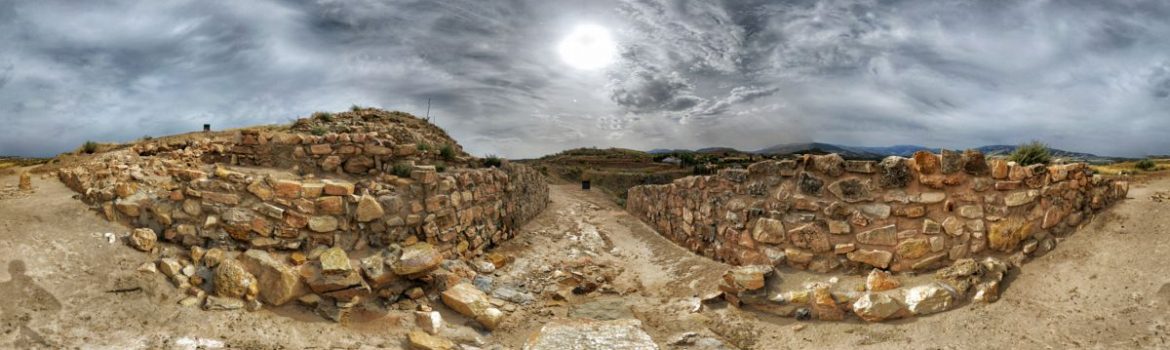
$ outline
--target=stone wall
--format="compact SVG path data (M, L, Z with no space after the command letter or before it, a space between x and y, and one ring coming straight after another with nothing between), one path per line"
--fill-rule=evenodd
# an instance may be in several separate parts
M547 189L537 171L525 166L508 164L501 169L457 169L439 174L432 166L417 166L409 179L396 179L391 183L368 180L321 179L259 174L245 170L212 165L204 171L187 168L173 168L165 170L175 181L166 184L163 191L144 190L141 183L134 181L130 167L124 171L93 172L83 167L61 169L59 177L111 220L132 226L152 228L165 238L187 246L228 246L235 250L251 248L297 250L338 245L351 248L360 243L377 247L405 241L411 237L434 244L444 252L460 256L476 256L486 246L511 237L515 228L542 210L547 201ZM113 184L104 188L93 186L102 183Z
M359 110L321 118L303 119L289 127L267 127L160 138L95 155L83 164L61 168L56 176L104 217L137 228L128 239L131 247L161 255L157 269L209 310L258 305L260 301L276 305L308 296L329 298L324 304L306 298L326 317L341 320L339 310L356 305L356 300L420 298L425 294L408 290L440 290L475 276L469 262L501 264L507 259L497 256L478 259L490 247L512 237L518 228L541 212L550 200L544 176L531 167L505 162L501 167L482 167L439 129L407 115L375 110ZM159 249L156 240L173 242L185 248L185 255ZM443 144L452 147L444 154L438 151Z
M1022 258L1054 247L1054 237L1068 234L1099 210L1126 196L1129 184L1096 176L1083 164L1042 165L1022 166L1002 159L985 160L981 153L944 151L941 155L921 151L912 158L890 157L880 161L845 161L839 155L805 156L792 160L758 162L745 169L724 169L716 175L683 178L666 185L641 186L630 189L627 209L669 239L701 255L736 265L784 265L821 272L840 271L866 271L871 267L895 271L932 270L965 259L985 256Z
M138 145L138 152L143 155L181 151L191 148L199 149L198 159L205 163L229 164L293 170L298 173L363 175L393 172L393 166L405 161L414 162L441 163L448 167L467 166L469 159L460 146L441 129L404 113L367 109L354 114L346 113L331 117L326 121L319 118L300 119L288 128L256 128L210 134L201 139L179 138L159 140ZM440 151L445 147L450 147L450 154L445 157Z
M347 178L321 178L214 164L199 166L174 166L163 160L139 156L132 150L104 154L98 168L82 166L61 169L57 175L69 187L82 194L82 199L100 210L107 219L136 227L152 228L165 238L187 246L225 246L237 250L251 248L297 250L338 245L352 248L359 244L378 247L414 239L430 242L453 256L475 256L482 252L484 247L511 237L515 229L543 210L548 200L548 190L542 176L531 167L510 163L501 168L453 169L440 173L432 166L413 166L408 179L386 174L363 179Z

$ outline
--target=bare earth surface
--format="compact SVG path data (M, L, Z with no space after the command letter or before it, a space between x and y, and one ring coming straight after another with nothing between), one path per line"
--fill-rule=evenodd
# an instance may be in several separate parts
M1170 177L1133 185L1129 197L1059 244L1056 250L1025 265L996 304L978 304L922 318L884 324L803 322L712 304L699 309L697 295L714 289L727 266L693 255L662 238L601 195L565 185L552 185L552 205L511 241L496 249L516 259L493 275L493 287L509 286L529 291L534 301L510 305L506 321L493 333L484 332L468 320L432 301L444 318L443 338L484 348L517 349L545 323L557 318L640 319L646 332L664 349L928 348L933 349L1002 348L1045 349L1086 348L1170 348L1167 331L1170 277L1165 271L1170 251L1170 203L1150 200L1154 192L1170 190ZM407 311L373 309L349 325L340 325L317 317L296 305L258 311L205 311L176 304L181 296L161 275L136 272L137 267L156 258L102 237L108 231L123 237L129 229L105 221L70 197L74 194L56 180L34 177L35 196L0 196L0 263L7 267L0 270L0 348L217 348L403 348L405 332L415 327ZM573 293L554 281L573 272L600 281L596 289ZM824 280L827 276L783 271L785 280ZM692 345L671 345L684 332L694 332ZM0 176L0 189L16 185L15 175Z

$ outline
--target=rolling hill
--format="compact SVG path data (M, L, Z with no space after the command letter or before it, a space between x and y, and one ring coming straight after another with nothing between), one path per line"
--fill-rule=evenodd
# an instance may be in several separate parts
M806 143L795 143L779 144L753 151L742 152L765 155L818 154L837 153L848 159L879 159L889 156L909 157L918 151L924 150L937 153L941 149L917 145L899 145L879 147L859 146L850 146L816 142ZM1120 157L1101 156L1089 153L1075 152L1052 148L1049 150L1054 157L1075 161L1083 161L1091 163L1104 163L1128 159ZM717 150L721 152L741 152L732 148L722 147L710 147L693 151L684 149L655 149L647 152L653 154L682 153L686 152L709 153L713 150ZM989 156L1005 156L1013 152L1017 146L1013 145L989 145L975 148Z

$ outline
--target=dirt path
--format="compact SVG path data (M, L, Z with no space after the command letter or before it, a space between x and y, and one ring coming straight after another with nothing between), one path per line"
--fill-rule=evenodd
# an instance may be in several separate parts
M491 288L521 291L533 298L512 308L502 327L491 334L475 328L474 323L440 307L447 325L442 336L486 348L517 348L549 319L571 317L641 319L647 332L665 349L924 348L955 349L978 348L1062 349L1067 348L1170 348L1167 332L1170 277L1163 270L1170 260L1170 203L1150 201L1153 192L1170 190L1170 178L1133 186L1130 197L1064 241L1051 253L1027 264L995 304L977 305L914 320L883 324L800 322L720 306L695 312L698 294L713 289L726 266L692 254L662 238L601 195L566 185L552 185L550 208L524 227L520 235L495 250L516 258L491 276ZM0 348L193 348L196 343L244 348L399 348L412 323L405 313L392 312L346 327L287 308L249 312L210 312L176 304L181 296L160 276L134 272L137 267L156 258L133 250L120 243L108 243L102 233L126 234L126 228L103 221L70 196L74 194L54 179L34 178L36 197L0 199L0 263L8 267L0 272ZM563 278L580 275L573 280L600 280L595 289L575 294ZM668 344L687 331L705 340L687 348ZM1 176L0 186L15 184L15 176ZM106 291L125 288L142 288L125 294ZM822 276L793 274L799 278L818 278Z

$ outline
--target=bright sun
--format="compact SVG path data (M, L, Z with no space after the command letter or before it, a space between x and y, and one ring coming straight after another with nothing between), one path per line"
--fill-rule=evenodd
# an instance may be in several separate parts
M617 52L617 46L610 34L608 29L598 25L586 24L577 27L561 41L558 47L558 51L563 61L574 68L585 70L593 70L609 65L614 59Z

